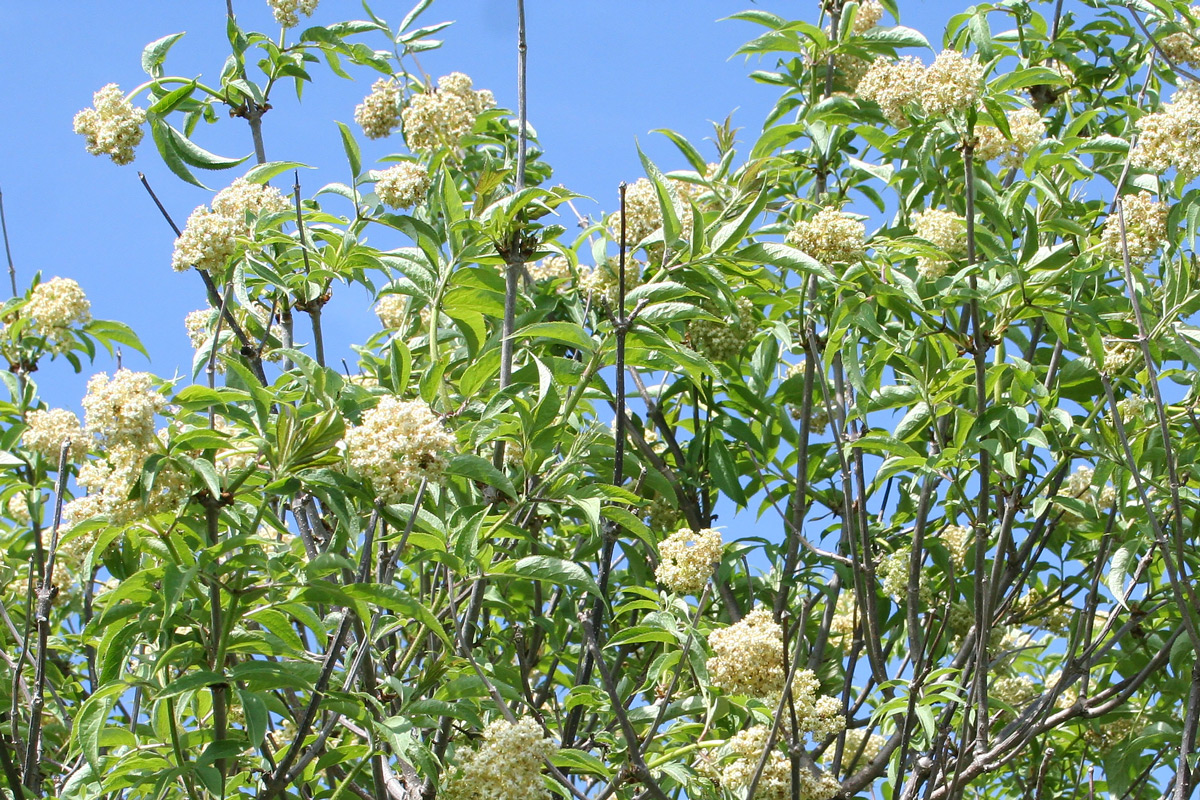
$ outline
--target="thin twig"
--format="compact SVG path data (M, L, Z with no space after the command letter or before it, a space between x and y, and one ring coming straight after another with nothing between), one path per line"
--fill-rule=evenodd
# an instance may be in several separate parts
M0 189L0 232L2 232L12 292L14 297L18 296L18 292L15 267L11 252L4 211L3 200L3 193Z

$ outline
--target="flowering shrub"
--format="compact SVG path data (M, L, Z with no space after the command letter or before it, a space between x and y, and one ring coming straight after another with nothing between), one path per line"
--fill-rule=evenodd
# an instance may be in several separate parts
M187 218L169 259L202 307L183 322L196 353L192 377L165 379L102 362L140 341L126 326L97 318L75 279L34 275L0 307L7 396L0 405L1 687L0 795L90 800L365 797L393 800L656 800L1041 798L1099 794L1135 800L1193 795L1200 698L1196 458L1200 355L1195 238L1200 209L1195 12L1181 3L977 6L952 20L937 53L891 2L830 0L803 21L756 8L733 17L763 29L741 51L765 58L754 77L781 93L761 132L742 147L721 127L709 153L672 134L681 161L612 189L619 206L573 238L560 221L572 192L554 186L529 126L458 71L432 82L413 57L437 45L423 0L396 27L373 12L339 23L329 2L268 0L280 29L268 36L227 18L230 47L200 79L168 75L173 36L151 43L141 59L149 81L127 96L110 83L73 122L88 152L127 165L147 129L172 173L241 171ZM320 192L280 191L298 130L263 138L284 83L319 80L322 66L375 81L340 132L348 160ZM325 307L356 296L380 321L370 339L344 351L329 334ZM201 123L243 126L254 164L209 153L191 140ZM98 360L83 399L44 396L41 375ZM383 162L365 165L355 137L383 139L400 130Z

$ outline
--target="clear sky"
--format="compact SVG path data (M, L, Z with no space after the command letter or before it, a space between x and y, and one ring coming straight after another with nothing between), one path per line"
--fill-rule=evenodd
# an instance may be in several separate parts
M91 298L94 317L125 321L143 337L153 361L126 353L126 366L187 378L192 354L183 327L184 314L205 304L197 276L170 270L173 235L139 185L137 171L143 170L179 224L212 194L183 184L162 165L148 134L133 165L124 168L88 154L70 125L75 112L90 105L95 89L114 81L126 92L144 81L139 54L146 43L170 33L187 31L167 60L167 74L204 77L214 84L228 50L223 0L168 2L157 0L58 1L51 3L0 3L1 73L0 180L19 282L26 286L34 271L77 279ZM634 145L637 140L665 170L687 167L670 144L651 130L672 127L700 146L712 125L732 112L745 142L752 139L777 93L746 78L750 70L775 66L732 56L739 45L762 30L749 23L719 20L748 7L815 19L817 2L714 0L527 0L529 55L529 117L556 172L553 181L599 200L583 212L614 209L617 184L642 174ZM334 119L352 123L354 110L377 75L361 68L353 83L334 76L325 66L313 66L314 81L300 103L289 90L276 92L274 108L263 120L268 159L301 161L321 168L301 174L306 195L347 173ZM494 92L500 105L515 108L515 0L435 0L422 22L457 21L440 35L446 45L422 57L422 67L434 76L460 70ZM332 364L378 328L364 295L338 290L327 311ZM244 121L224 118L197 131L196 142L223 155L246 155L252 148ZM78 407L87 375L72 377L69 364L54 362L35 375L52 404ZM937 41L951 8L940 1L907 6L904 22ZM265 0L233 0L241 26L278 34ZM363 16L359 2L323 0L311 22L318 24ZM374 12L395 24L410 9L410 0L375 0ZM377 142L362 141L365 162L403 148L398 137ZM197 173L215 191L242 172ZM115 366L102 355L92 371L110 370Z

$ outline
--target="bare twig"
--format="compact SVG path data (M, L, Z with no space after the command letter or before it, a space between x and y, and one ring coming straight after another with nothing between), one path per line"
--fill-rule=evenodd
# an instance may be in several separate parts
M17 284L15 267L11 252L4 211L3 200L3 193L0 189L0 232L3 236L5 250L12 292L14 297L19 295Z

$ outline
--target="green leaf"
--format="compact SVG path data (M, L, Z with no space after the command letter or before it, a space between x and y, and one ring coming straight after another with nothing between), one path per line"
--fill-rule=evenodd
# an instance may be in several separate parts
M285 161L275 161L256 165L243 176L247 182L257 184L264 184L280 174L300 168L310 169L309 166L299 162Z
M142 69L152 78L161 78L163 73L162 66L170 49L185 33L181 32L165 36L146 45L142 53L141 60Z
M568 322L544 322L526 326L517 331L513 336L528 337L538 337L560 342L576 348L586 353L591 353L595 348L595 343L581 325Z
M1125 579L1128 573L1130 563L1133 559L1133 550L1127 545L1121 545L1113 555L1110 568L1106 578L1106 584L1115 599L1123 608L1129 609L1124 599L1125 591Z
M157 117L149 118L151 131L156 147L169 169L178 177L188 183L207 190L208 188L193 175L179 153L175 137L169 132L170 128Z
M497 566L496 574L508 574L584 590L597 597L601 596L599 588L591 574L577 563L554 557L538 555L525 557L515 562L503 562Z
M451 459L445 470L448 474L464 477L501 490L511 499L517 500L517 493L515 487L505 474L499 470L489 461L477 455L468 453L461 453Z
M168 124L162 123L168 137L172 138L178 154L181 159L189 165L197 168L209 170L222 170L231 168L245 162L251 154L238 158L228 158L219 156L208 151L197 145L180 132Z
M740 507L746 506L747 498L739 482L737 469L731 453L724 439L718 436L710 442L709 453L709 470L714 485L724 493Z
M114 352L111 343L116 343L133 349L149 358L149 354L134 331L128 326L123 323L115 321L94 319L83 327L83 331L99 340L110 352Z
M353 176L357 179L361 174L362 170L361 155L359 146L350 129L346 124L339 121L337 122L343 145Z

